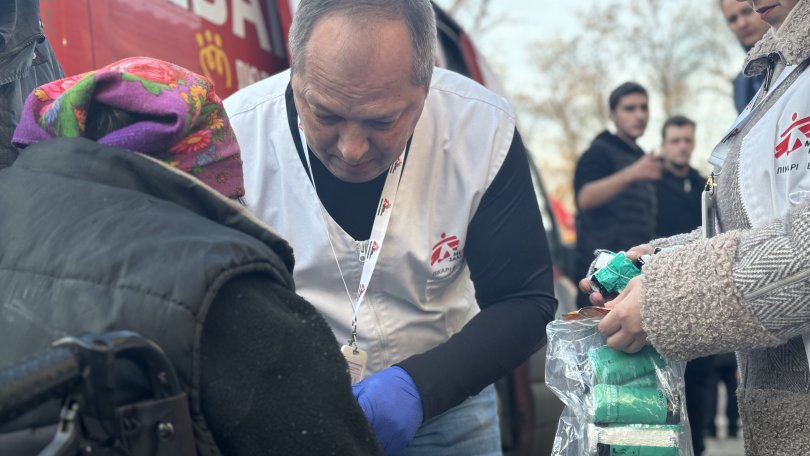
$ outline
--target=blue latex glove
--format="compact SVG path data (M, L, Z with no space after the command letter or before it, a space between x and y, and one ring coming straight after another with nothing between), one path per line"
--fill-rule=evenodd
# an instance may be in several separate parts
M353 392L358 402L372 426L377 438L388 456L396 455L410 443L422 422L423 411L420 394L410 375L403 369L398 366L392 366L377 373L353 385Z

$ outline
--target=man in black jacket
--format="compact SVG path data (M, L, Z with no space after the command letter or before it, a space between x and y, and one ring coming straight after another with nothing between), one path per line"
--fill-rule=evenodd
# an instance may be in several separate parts
M677 115L667 119L663 126L661 155L664 165L661 180L657 182L656 187L658 202L656 239L690 232L701 225L701 195L706 179L688 164L695 147L695 122L685 116Z
M656 239L690 232L701 225L701 196L706 179L688 164L695 147L695 134L696 124L690 119L680 114L667 119L662 128L662 137L661 158L665 161L661 180L656 183L656 190L658 201ZM685 373L686 404L695 456L700 456L704 450L704 431L706 418L708 377L711 373L712 357L701 357L688 362Z
M599 134L577 162L574 179L575 199L578 212L576 226L577 236L576 263L577 273L584 275L593 259L594 249L624 250L649 240L655 232L656 212L656 202L653 181L660 179L662 168L661 161L643 151L635 141L645 133L649 116L647 92L640 84L627 82L614 89L609 98L610 118L616 129L616 134L605 131ZM588 305L587 295L580 293L578 300L579 308Z

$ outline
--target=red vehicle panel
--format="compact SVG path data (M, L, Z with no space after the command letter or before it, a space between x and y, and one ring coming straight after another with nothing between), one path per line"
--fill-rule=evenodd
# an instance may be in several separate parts
M41 0L41 9L46 32L67 75L91 70L129 56L144 55L170 61L206 75L214 81L221 96L226 96L243 87L288 67L286 41L291 15L289 0L106 0L102 1L82 0Z

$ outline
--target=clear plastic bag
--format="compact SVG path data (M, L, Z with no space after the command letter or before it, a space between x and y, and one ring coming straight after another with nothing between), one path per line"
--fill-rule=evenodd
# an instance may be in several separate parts
M565 404L556 435L552 456L693 456L688 420L685 406L684 375L685 363L665 361L650 345L633 355L617 351L606 346L606 339L596 329L605 309L589 312L583 309L575 319L559 319L547 325L548 342L545 378L548 386Z

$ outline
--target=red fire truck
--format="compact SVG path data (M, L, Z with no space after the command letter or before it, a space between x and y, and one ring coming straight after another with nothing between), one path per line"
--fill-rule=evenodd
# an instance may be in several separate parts
M239 89L288 68L287 36L297 0L41 0L42 19L49 39L66 74L75 74L97 68L122 58L137 55L146 55L175 63L206 75L214 81L222 98ZM439 65L458 71L485 85L493 86L495 81L479 59L469 38L453 20L437 7L441 48Z

